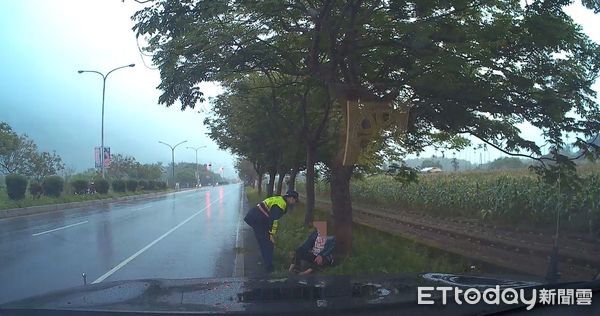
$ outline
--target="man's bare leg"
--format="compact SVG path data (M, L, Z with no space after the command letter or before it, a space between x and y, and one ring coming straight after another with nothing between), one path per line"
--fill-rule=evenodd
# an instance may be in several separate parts
M312 268L308 268L308 269L304 271L299 273L299 275L307 275L313 272L313 269Z

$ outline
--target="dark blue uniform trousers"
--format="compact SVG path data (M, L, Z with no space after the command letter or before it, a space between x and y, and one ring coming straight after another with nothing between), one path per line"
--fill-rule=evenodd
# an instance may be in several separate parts
M248 225L252 227L255 236L258 243L265 267L268 273L273 271L273 262L272 264L274 246L270 239L269 228L270 230L270 220L259 211L257 207L255 207L250 209L244 220Z

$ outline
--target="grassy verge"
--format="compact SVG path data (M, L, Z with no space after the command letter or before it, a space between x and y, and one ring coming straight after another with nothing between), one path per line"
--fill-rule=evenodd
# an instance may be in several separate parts
M432 271L441 272L464 272L464 268L468 266L466 259L437 250L422 246L414 242L356 224L353 228L353 255L331 268L325 270L324 274L334 274L357 275L388 273L408 273ZM302 244L311 230L303 227L305 208L303 204L298 204L280 220L274 257L275 277L288 275L287 269L291 261L291 253ZM317 209L315 213L315 220L326 220L328 224L329 235L333 233L332 220L329 215ZM250 206L261 199L255 190L246 188Z
M110 192L107 194L79 195L69 194L64 194L57 198L44 196L38 198L34 198L28 194L26 195L25 199L16 201L9 198L5 190L0 190L0 211L3 210L15 208L20 208L34 206L57 204L75 202L79 202L115 198L136 195L152 193L161 191L147 191L125 192L121 193L117 192Z

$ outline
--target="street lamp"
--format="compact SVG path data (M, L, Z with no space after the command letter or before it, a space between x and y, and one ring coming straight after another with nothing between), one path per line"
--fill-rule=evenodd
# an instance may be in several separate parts
M171 145L161 141L158 142L171 148L172 152L172 173L173 185L173 189L175 189L175 172L174 155L174 151L176 147L184 143L188 141L186 140L172 146Z
M102 102L102 113L101 136L101 145L100 152L101 164L101 168L102 178L105 179L104 156L104 113L105 93L106 81L109 75L113 72L120 69L130 67L134 67L136 64L130 64L124 66L118 67L111 70L105 75L99 71L91 70L78 70L78 74L85 73L95 73L100 75L103 79Z
M197 187L199 183L199 176L198 159L198 150L202 148L204 148L207 146L202 146L198 147L186 147L186 149L190 149L195 150L196 156L196 171Z

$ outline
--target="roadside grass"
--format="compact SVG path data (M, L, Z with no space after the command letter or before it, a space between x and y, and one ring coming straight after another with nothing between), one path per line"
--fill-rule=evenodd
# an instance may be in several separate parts
M329 275L371 275L385 273L451 272L465 272L469 264L467 259L438 250L420 245L415 242L354 223L353 232L353 251L350 257L334 264L334 267L327 268L323 273ZM275 271L272 277L283 277L289 275L288 270L293 253L305 240L312 230L304 227L305 204L297 204L280 221L276 241L274 260ZM328 234L333 235L333 221L330 215L320 210L315 210L314 220L326 220L328 224ZM253 205L260 201L257 191L251 188L246 188L249 205Z
M110 192L107 194L101 194L79 195L63 193L60 197L51 197L43 196L39 198L34 198L27 191L25 198L21 200L10 200L5 190L3 188L0 192L0 211L8 209L34 206L58 204L74 202L79 202L86 201L107 199L151 193L156 192L162 192L160 191L146 191L124 192Z

